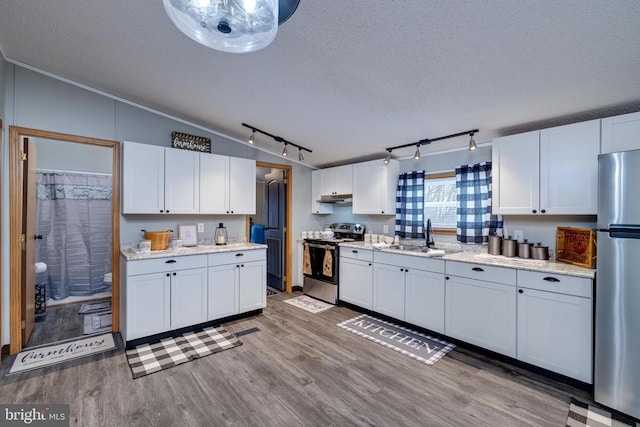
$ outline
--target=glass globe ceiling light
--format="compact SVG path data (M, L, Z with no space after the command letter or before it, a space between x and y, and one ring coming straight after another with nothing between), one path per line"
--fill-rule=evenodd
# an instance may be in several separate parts
M231 53L243 53L256 51L269 45L275 38L280 23L289 18L297 6L300 0L280 0L280 8L278 0L163 0L165 10L170 19L182 32L195 41L210 48Z

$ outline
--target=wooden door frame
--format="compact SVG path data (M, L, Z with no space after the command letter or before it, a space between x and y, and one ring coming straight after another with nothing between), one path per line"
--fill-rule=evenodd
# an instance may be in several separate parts
M10 251L10 354L18 353L23 348L21 323L22 317L21 290L22 282L21 265L22 199L21 149L22 137L38 138L107 147L112 149L112 281L112 332L119 332L120 285L119 281L120 225L120 142L114 141L14 126L9 126L9 201L10 223L9 243Z
M292 166L290 165L256 161L256 167L265 167L275 169L284 170L286 173L286 178L285 225L285 293L291 293L292 291L292 221L292 184L293 180L292 173ZM248 214L245 218L246 224L246 231L247 241L250 241L250 217Z

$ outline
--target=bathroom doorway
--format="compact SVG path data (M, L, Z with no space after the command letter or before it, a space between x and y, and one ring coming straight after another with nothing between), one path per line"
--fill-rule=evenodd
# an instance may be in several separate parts
M14 212L18 213L20 235L11 234L12 278L18 276L20 280L11 280L11 354L22 349L118 329L119 196L119 144L115 142L20 128L11 127L11 148L18 156L18 160L10 159L10 165L18 174L10 174L12 221ZM20 258L20 270L14 270L14 258ZM20 246L14 245L14 238L19 239ZM19 293L20 299L13 299Z

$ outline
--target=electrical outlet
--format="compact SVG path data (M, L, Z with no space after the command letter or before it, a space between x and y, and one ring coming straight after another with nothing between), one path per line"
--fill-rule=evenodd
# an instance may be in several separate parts
M383 225L383 233L386 234L388 233L388 225Z
M513 234L513 238L518 241L522 241L524 237L523 236L523 230L514 230Z
M201 233L202 232L204 232L204 224L202 223L198 223L197 226L197 231Z

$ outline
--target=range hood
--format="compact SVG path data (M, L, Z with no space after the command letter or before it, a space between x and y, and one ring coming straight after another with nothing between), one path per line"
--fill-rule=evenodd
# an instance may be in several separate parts
M353 195L351 194L334 194L330 195L321 195L319 200L316 202L323 203L351 203Z

